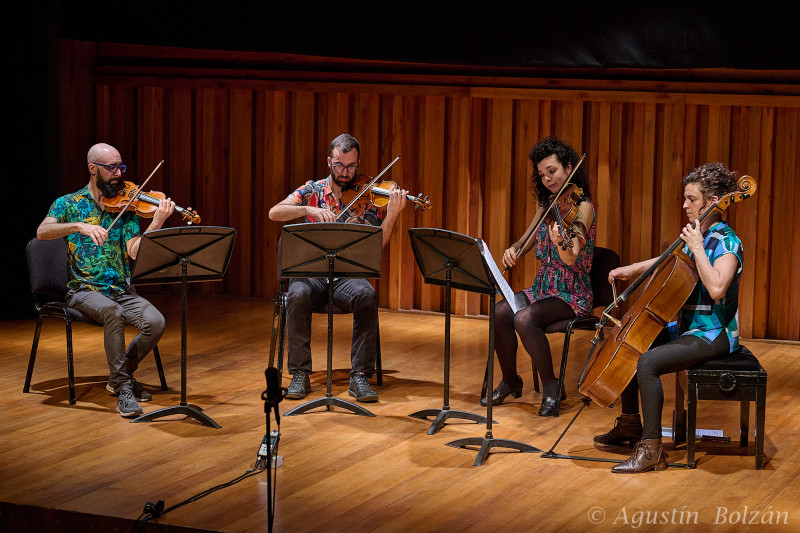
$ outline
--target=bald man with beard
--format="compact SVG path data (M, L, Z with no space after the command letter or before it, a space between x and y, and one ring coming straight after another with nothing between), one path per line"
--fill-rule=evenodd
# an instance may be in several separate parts
M123 213L115 225L110 227L117 215L106 210L102 202L102 197L114 197L124 186L123 174L126 169L119 153L114 147L103 142L91 147L87 155L90 178L88 185L77 192L60 197L52 205L36 233L39 240L65 239L68 251L69 274L67 304L104 325L104 343L109 369L107 389L117 397L116 411L123 417L137 416L143 413L138 401L148 401L153 397L133 376L140 362L157 344L165 329L165 318L150 302L138 295L128 283L130 272L129 260L137 258L141 236L140 225L141 217L130 211ZM175 204L168 198L161 201L144 233L159 229L175 209ZM141 331L125 348L124 329L127 324Z

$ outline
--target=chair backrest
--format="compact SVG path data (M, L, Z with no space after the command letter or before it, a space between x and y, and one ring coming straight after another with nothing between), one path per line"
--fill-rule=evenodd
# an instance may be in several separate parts
M38 304L41 299L55 300L63 300L68 291L68 261L66 244L62 238L50 240L41 240L33 237L26 246L26 255L28 268L30 288Z
M590 275L593 292L593 307L606 307L613 302L613 292L611 286L608 282L608 275L611 270L620 266L620 259L615 251L605 248L595 246L594 250Z

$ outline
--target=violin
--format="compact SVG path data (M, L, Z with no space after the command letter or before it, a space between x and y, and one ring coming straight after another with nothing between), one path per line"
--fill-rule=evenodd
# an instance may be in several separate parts
M558 244L564 250L573 246L572 238L574 237L574 232L571 227L578 213L578 204L582 201L583 190L570 182L587 155L583 154L568 177L564 182L553 200L545 211L541 219L535 224L517 252L517 258L521 258L526 252L528 245L539 229L542 223L547 222L550 226L554 222L558 223L562 239ZM512 267L506 267L503 272L507 271Z
M152 218L158 208L160 200L166 199L166 195L162 192L152 190L148 193L140 192L136 194L139 187L135 184L125 180L123 189L119 191L115 197L107 198L103 196L102 201L105 208L111 212L120 212L129 209L138 215L147 218ZM188 220L188 224L200 223L201 219L197 213L190 208L183 208L176 206L175 210Z
M386 180L377 185L373 184L374 179L366 175L360 174L353 177L351 182L342 192L341 202L345 207L334 210L337 217L343 212L349 209L360 211L372 205L378 208L385 208L388 204L392 188L400 188L396 182ZM415 209L425 210L432 207L428 197L414 196L407 194L406 198L415 203Z
M583 190L575 184L569 184L556 199L554 207L544 218L545 222L549 225L558 224L561 240L557 243L564 251L572 247L575 234L572 225L576 218L579 212L578 205L583 199Z

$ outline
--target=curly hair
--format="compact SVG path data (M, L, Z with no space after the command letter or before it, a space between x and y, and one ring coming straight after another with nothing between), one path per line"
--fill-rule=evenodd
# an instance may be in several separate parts
M547 157L554 155L565 169L570 164L574 170L580 158L571 145L566 144L555 136L548 136L535 145L530 151L529 158L533 165L533 174L531 178L531 184L538 202L541 205L547 204L552 193L543 184L538 172L538 164ZM577 169L571 181L583 190L583 195L587 200L591 200L591 194L588 176L585 165Z
M688 184L695 184L702 194L704 199L707 200L712 197L722 198L724 195L737 190L737 175L721 162L714 162L704 164L692 170L683 178L682 183L684 187Z

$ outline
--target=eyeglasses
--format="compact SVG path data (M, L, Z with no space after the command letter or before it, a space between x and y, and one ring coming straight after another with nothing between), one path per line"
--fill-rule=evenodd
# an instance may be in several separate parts
M332 163L332 168L337 172L341 173L346 170L348 174L349 173L354 173L358 167L358 164L354 163L346 166L339 162L334 162L336 163Z
M107 170L112 174L115 174L118 169L121 173L125 173L127 169L127 166L123 164L104 164L95 162L93 164L104 167Z

